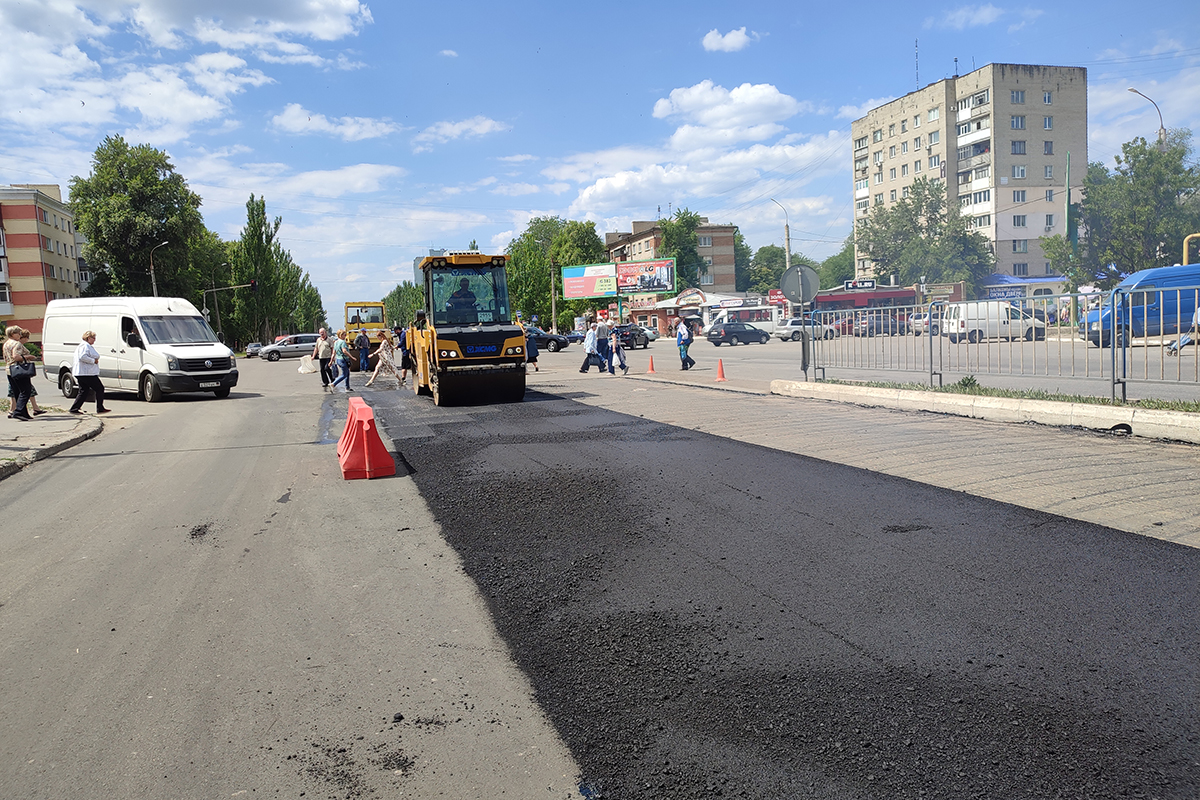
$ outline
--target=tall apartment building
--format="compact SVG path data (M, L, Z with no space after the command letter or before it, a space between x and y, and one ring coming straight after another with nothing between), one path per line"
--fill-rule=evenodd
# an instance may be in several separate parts
M1006 64L990 64L963 76L941 80L875 109L852 123L855 224L867 217L871 208L890 205L907 196L914 181L923 177L948 185L948 202L957 204L971 226L993 242L997 273L1026 277L1054 274L1038 243L1039 237L1066 234L1067 170L1070 155L1070 185L1078 193L1087 169L1087 75L1086 68ZM872 277L871 263L856 251L856 271L859 277Z
M735 267L735 238L738 228L734 225L714 225L709 223L707 218L702 217L696 231L698 238L698 254L706 264L707 272L700 272L700 286L706 292L730 294L736 292ZM662 230L655 221L633 221L632 232L614 232L605 234L605 243L608 260L614 262L651 260L657 257L662 244Z
M72 214L61 198L59 187L55 185L0 185L0 316L6 325L15 324L31 331L31 341L40 343L45 307L53 299L80 296L77 240Z

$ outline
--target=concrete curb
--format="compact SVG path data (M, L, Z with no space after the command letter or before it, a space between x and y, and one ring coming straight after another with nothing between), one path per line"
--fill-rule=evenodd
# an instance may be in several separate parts
M1098 430L1128 429L1133 435L1146 438L1174 440L1200 444L1200 414L1174 411L995 397L965 395L787 380L773 380L770 393L792 397L824 400L873 407L884 407L910 411L926 411L998 422L1016 423L1033 422L1046 425L1076 427Z
M0 464L0 480L10 477L30 465L99 435L103 429L103 421L93 416L79 420L71 434L60 435L57 440L23 451L12 460Z

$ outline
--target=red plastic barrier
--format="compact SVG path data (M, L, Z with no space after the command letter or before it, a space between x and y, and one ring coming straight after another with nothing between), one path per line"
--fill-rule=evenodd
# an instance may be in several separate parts
M337 447L337 453L344 480L383 477L394 475L396 471L394 460L383 443L378 433L372 409L360 398L351 396L347 422Z

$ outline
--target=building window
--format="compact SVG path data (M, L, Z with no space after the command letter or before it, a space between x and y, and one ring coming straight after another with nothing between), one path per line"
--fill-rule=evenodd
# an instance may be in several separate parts
M903 133L907 132L907 120L902 120L900 123L900 132Z
M1044 155L1053 155L1053 141L1044 141Z
M1024 90L1011 90L1011 104L1025 104L1025 94Z
M869 200L864 199L862 200L856 201L856 210L864 214L865 214L869 206Z
M0 302L11 302L10 287L6 284L0 284Z
M874 182L876 186L880 185L883 181L883 175L882 171L875 173Z
M712 247L712 236L698 236L698 247Z
M700 275L700 283L702 286L709 285L713 285L715 282L715 276L711 273L705 273Z
M940 155L936 154L929 157L929 165L930 169L932 169L940 166L941 162Z
M868 146L868 138L864 136L854 140L854 149L860 149L864 148Z
M1026 142L1023 140L1015 140L1011 142L1011 154L1016 155L1026 155Z
M855 181L854 187L856 191L868 188L869 182L867 178L863 178Z
M919 158L918 160L914 162L914 173L921 172L922 168L922 162Z
M973 180L989 177L990 173L990 166L986 165L984 166L976 167L973 172Z
M879 193L875 195L875 205L882 205L884 202L884 197L883 193Z
M1013 226L1020 228L1027 227L1026 221L1027 219L1026 215L1013 215Z
M901 154L908 154L908 142L906 141L901 143Z
M1044 165L1044 177L1047 179L1053 179L1053 165Z
M927 119L931 122L938 120L940 115L940 108L933 108L928 111Z
M928 141L930 145L938 144L940 141L940 131L932 131L928 136Z
M881 164L883 161L883 150L878 150L873 152L873 162L876 164Z
M971 132L972 127L970 121L966 122L958 123L956 127L956 133L958 136L962 136L966 135Z
M918 136L913 140L914 149L920 149L922 140L922 137Z
M47 251L51 251L51 240L47 237L43 236L43 248Z
M897 153L897 149L895 145L889 147L888 158L892 158L896 157Z
M972 223L973 227L977 229L990 226L991 222L991 216L990 215L983 215L973 218Z
M896 126L894 123L889 125L888 130L888 136L893 138L896 134Z
M902 164L901 167L901 176L903 177L909 175L908 164Z
M894 189L890 191L890 201L894 203L897 199L897 193L895 189Z
M1013 275L1020 277L1028 276L1028 263L1014 263L1013 268Z
M904 187L902 191L902 196L905 198L909 197L910 193L910 187Z
M890 168L889 173L889 180L895 180L897 176L897 172L896 168Z
M1044 124L1044 130L1053 130L1053 116L1045 116L1043 120Z
M1045 274L1047 275L1051 275L1055 274L1054 270L1053 270L1051 262L1045 262L1044 266Z
M1023 179L1026 177L1026 165L1012 165L1012 178Z
M1043 96L1043 100L1044 104L1048 105L1052 104L1052 91L1044 91Z
M990 189L986 190L978 191L972 194L972 204L976 204L986 202L990 202L991 199L990 194Z
M971 183L972 178L972 172L969 170L958 173L958 183L960 186Z
M883 133L882 129L878 129L873 131L872 138L875 143L881 142L883 138Z
M1026 202L1026 190L1013 190L1013 203L1022 203Z
M1022 240L1013 240L1012 247L1012 252L1017 253L1028 253L1028 242L1027 238Z
M1011 115L1011 128L1014 130L1024 130L1026 126L1025 116L1021 115Z
M705 265L710 268L713 264L713 257L709 256L705 256L704 259Z
M1054 214L1045 214L1045 228L1048 230L1054 228Z

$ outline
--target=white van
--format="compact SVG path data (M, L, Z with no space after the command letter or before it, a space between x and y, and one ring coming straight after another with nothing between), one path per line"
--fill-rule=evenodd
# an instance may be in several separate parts
M945 309L942 330L954 344L963 339L972 343L987 339L1023 339L1031 341L1044 339L1046 334L1045 323L1007 301L974 301L948 304Z
M714 309L709 323L703 327L702 334L707 334L708 330L716 325L729 322L744 322L770 334L774 333L784 322L784 309L777 305L760 305L756 306L742 306Z
M74 353L85 331L95 331L101 380L106 389L136 391L139 398L156 403L165 393L190 392L211 392L220 398L227 397L239 379L232 351L220 341L192 303L179 298L149 297L105 297L52 300L46 307L42 336L44 376L56 382L65 397L75 397L79 388L72 373Z

